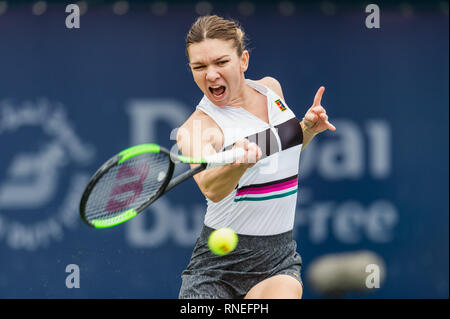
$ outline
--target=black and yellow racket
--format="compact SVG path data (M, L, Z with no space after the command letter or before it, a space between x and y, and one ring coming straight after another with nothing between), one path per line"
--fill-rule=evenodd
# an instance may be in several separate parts
M203 158L197 159L171 153L167 149L155 144L142 144L127 149L114 156L102 165L92 177L83 193L80 204L80 216L88 225L97 228L106 228L118 225L131 219L143 211L152 203L167 191L196 174L206 169L231 163L244 155L245 151L241 148L232 149ZM172 179L175 163L201 164L200 165L184 172Z

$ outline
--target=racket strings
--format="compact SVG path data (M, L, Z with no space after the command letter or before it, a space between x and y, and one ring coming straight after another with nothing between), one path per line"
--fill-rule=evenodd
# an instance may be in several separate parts
M91 193L87 201L85 209L85 217L87 220L108 219L119 215L131 209L136 209L151 198L157 195L161 187L165 181L170 168L170 159L165 153L145 153L131 158L120 164L113 167L98 180Z

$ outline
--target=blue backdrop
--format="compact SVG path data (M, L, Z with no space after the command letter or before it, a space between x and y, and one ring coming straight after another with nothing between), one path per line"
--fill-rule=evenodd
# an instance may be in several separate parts
M80 29L66 29L64 5L49 5L41 15L33 15L29 5L2 7L0 17L0 143L2 151L0 173L0 298L176 298L181 283L180 274L187 264L196 238L201 228L206 202L192 179L175 189L152 205L145 214L119 227L100 231L86 227L78 217L79 198L90 176L107 158L125 148L139 143L155 142L170 148L175 143L173 132L191 113L202 96L192 79L185 54L184 37L197 14L193 5L169 5L164 15L156 15L146 6L132 7L123 15L114 14L110 6L93 6L82 16ZM213 12L240 20L250 40L251 58L247 77L255 80L270 74L281 82L287 102L300 119L311 104L315 93L321 85L327 87L322 101L337 132L320 134L301 155L298 205L294 231L306 273L311 262L324 254L368 249L382 256L387 266L386 281L367 298L448 298L448 173L449 83L448 9L381 8L380 28L367 29L365 22L367 15L363 6L336 6L323 10L318 6L306 6L289 15L281 14L276 4L255 5L253 14L243 15L236 5L213 4ZM79 265L81 288L68 290L66 266L72 264ZM305 284L304 298L321 297Z

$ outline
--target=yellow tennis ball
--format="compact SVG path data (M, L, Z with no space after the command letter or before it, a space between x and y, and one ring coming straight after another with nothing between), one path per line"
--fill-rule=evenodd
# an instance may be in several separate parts
M214 254L219 255L224 255L232 251L236 248L238 241L238 236L232 229L227 227L223 227L215 230L211 233L208 239L208 245L210 249Z

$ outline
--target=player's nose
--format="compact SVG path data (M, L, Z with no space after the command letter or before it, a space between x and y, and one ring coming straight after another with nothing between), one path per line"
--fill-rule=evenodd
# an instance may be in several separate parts
M210 82L215 82L216 80L220 78L220 74L213 68L208 68L208 69L206 73L206 80Z

